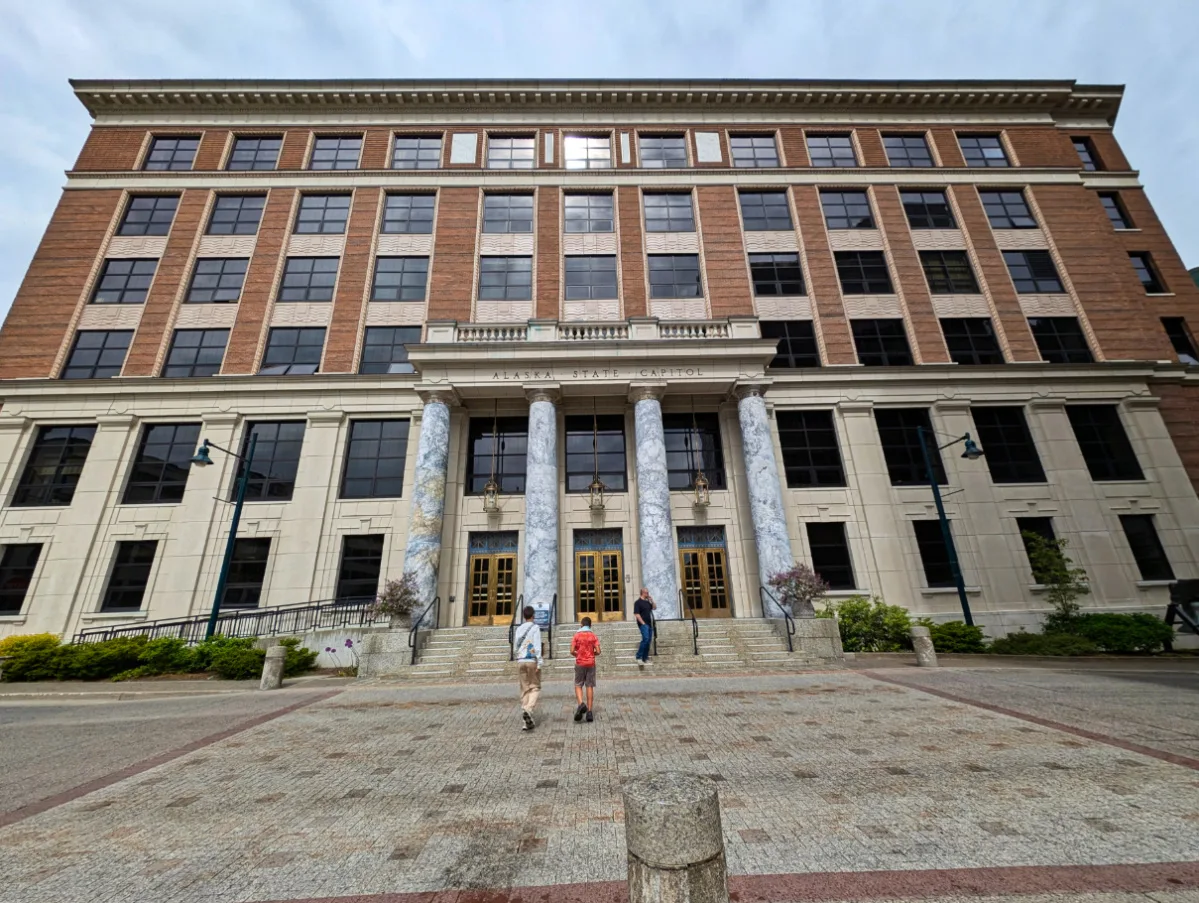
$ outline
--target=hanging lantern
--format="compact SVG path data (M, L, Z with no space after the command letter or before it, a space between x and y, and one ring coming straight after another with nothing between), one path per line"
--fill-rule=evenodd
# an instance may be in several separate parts
M593 480L589 486L589 508L593 511L602 511L605 507L604 496L605 486L599 476L598 467L598 420L593 401Z
M606 487L597 474L589 486L589 508L593 511L601 511L605 509L604 492Z
M485 512L489 513L495 513L499 511L498 499L499 495L499 487L494 479L489 479L485 485L483 491L483 507Z
M702 469L703 451L702 440L699 433L694 408L694 398L692 398L692 432L689 438L690 451L696 466L696 473L693 480L694 492L694 505L698 508L704 508L710 504L709 483Z
M701 469L697 474L694 480L694 490L695 498L694 505L697 507L706 507L710 504L709 487L709 483Z
M500 488L495 479L497 459L497 451L499 446L498 423L498 399L493 410L493 427L491 437L491 467L490 476L483 490L483 507L485 512L489 514L497 513L500 509L498 504Z

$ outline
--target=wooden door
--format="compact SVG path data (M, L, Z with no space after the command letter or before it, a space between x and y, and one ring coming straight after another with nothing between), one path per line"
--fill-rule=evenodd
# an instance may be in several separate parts
M594 550L576 552L576 598L579 617L589 616L593 621L623 620L623 578L622 555L621 550Z
M722 548L688 548L679 550L684 600L697 617L731 617L731 611L727 575L726 549ZM689 613L685 608L682 614L686 617Z
M512 621L515 604L516 555L512 553L471 554L468 564L469 583L468 590L468 624L473 625L505 625Z

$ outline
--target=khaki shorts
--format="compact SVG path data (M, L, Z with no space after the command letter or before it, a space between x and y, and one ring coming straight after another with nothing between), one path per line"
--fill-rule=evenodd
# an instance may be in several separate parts
M575 664L575 672L574 686L581 688L588 687L593 689L596 685L596 665L584 666Z

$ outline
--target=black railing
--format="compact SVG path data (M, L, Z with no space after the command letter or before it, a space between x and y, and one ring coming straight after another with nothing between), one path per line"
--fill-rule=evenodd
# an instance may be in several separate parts
M515 632L517 626L523 616L523 593L517 599L516 606L512 614L512 618L509 626L508 637L509 661L513 661L515 656L514 644Z
M433 599L413 622L409 632L408 645L411 650L411 664L416 665L419 653L418 633L431 609L433 613L432 625L429 629L435 629L439 627L440 595L435 595Z
M1193 579L1176 580L1170 587L1170 598L1165 619L1166 624L1174 629L1176 621L1181 622L1176 630L1199 634L1199 580ZM1164 646L1166 652L1173 652L1173 642L1167 642Z
M548 658L552 659L554 650L553 631L553 626L556 619L556 613L558 602L558 596L556 592L553 597L547 628L548 640Z
M770 617L770 607L767 603L768 598L781 613L785 622L785 634L789 652L794 653L793 642L792 638L796 631L794 619L784 604L780 601L775 593L765 586L759 585L760 602L764 617Z
M686 595L681 587L678 592L680 604L680 612L685 613L691 622L693 646L693 654L698 656L698 647L699 625L694 610L686 600Z
M650 618L650 625L653 656L658 657L657 638L658 634L657 627L657 618L651 611Z

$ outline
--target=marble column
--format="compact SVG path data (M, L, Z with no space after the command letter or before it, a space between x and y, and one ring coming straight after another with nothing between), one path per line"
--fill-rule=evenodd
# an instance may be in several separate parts
M418 391L424 403L418 446L403 573L413 575L417 585L420 610L436 596L441 555L446 492L450 427L450 405L457 402L452 390Z
M676 547L670 509L670 496L660 399L663 386L633 386L629 399L635 403L635 428L639 534L642 583L648 588L657 606L656 615L662 618L677 618L679 614L679 589L676 568ZM635 598L641 587L636 587L631 595Z
M735 390L738 403L738 414L742 438L742 446L761 585L768 586L770 577L781 571L789 570L795 563L788 531L781 486L768 415L763 395L766 387L754 384L738 385ZM782 616L777 606L766 598L764 617ZM814 610L791 612L795 617L813 617Z
M527 448L525 499L525 543L524 600L526 605L549 609L559 588L559 489L557 459L557 405L559 394L557 387L534 387L525 390L530 403Z

